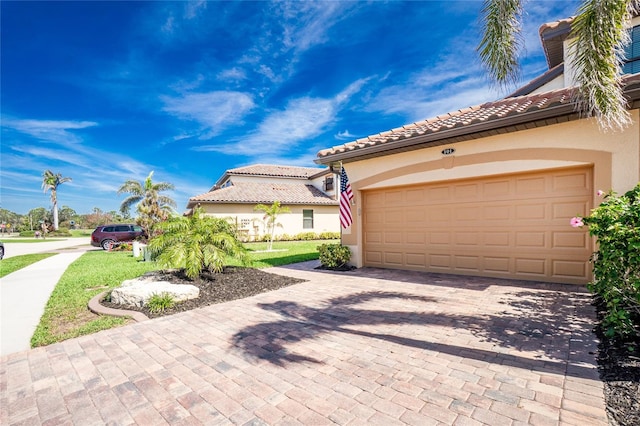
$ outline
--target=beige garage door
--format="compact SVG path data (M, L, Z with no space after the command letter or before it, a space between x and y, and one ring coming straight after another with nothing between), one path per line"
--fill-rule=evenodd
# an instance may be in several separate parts
M570 218L577 215L586 215L592 207L593 188L592 170L588 168L572 168L533 173L496 176L478 179L452 181L363 191L364 264L368 266L558 282L585 284L590 278L589 258L592 244L586 229L574 229L569 225Z

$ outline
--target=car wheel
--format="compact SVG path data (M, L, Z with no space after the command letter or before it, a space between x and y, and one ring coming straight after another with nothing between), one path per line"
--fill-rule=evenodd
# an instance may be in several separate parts
M4 247L0 247L0 260L2 260L4 256Z
M101 242L101 246L103 250L109 250L115 241L110 239L106 239Z

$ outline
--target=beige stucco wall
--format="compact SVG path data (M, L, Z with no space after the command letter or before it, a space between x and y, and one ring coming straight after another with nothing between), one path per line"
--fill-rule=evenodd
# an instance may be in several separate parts
M317 233L326 232L339 232L340 229L337 206L312 205L305 206L299 205L287 205L291 213L283 213L278 216L277 221L283 227L277 227L275 233L277 235L287 234L294 235L304 232L313 232ZM265 234L265 227L263 221L264 214L259 211L254 211L255 204L202 204L206 214L215 217L228 218L237 224L241 230L244 218L246 223L250 226L245 228L252 237L256 235L261 236ZM303 229L303 210L313 210L314 222L313 229Z
M634 187L640 180L640 131L638 110L632 110L633 125L622 132L601 132L594 119L585 119L480 139L353 162L345 163L355 197L352 209L354 222L350 229L343 233L343 243L352 249L354 264L362 267L362 255L359 249L362 245L360 215L361 191L367 189L455 179L583 165L592 165L594 169L594 187L606 191L612 189L620 194ZM444 148L455 148L455 154L447 156L441 154Z

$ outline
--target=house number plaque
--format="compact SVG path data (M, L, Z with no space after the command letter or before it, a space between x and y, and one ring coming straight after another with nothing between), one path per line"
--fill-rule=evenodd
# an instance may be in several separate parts
M456 152L454 148L447 148L445 149L444 149L440 152L444 155L450 155Z

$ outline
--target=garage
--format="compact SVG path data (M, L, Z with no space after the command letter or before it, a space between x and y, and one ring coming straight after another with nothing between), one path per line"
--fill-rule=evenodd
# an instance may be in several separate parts
M589 258L592 251L592 241L586 228L574 229L568 224L571 217L588 214L593 204L593 169L589 167L577 167L402 186L362 190L363 261L365 266L521 279L528 280L585 284L590 278Z

